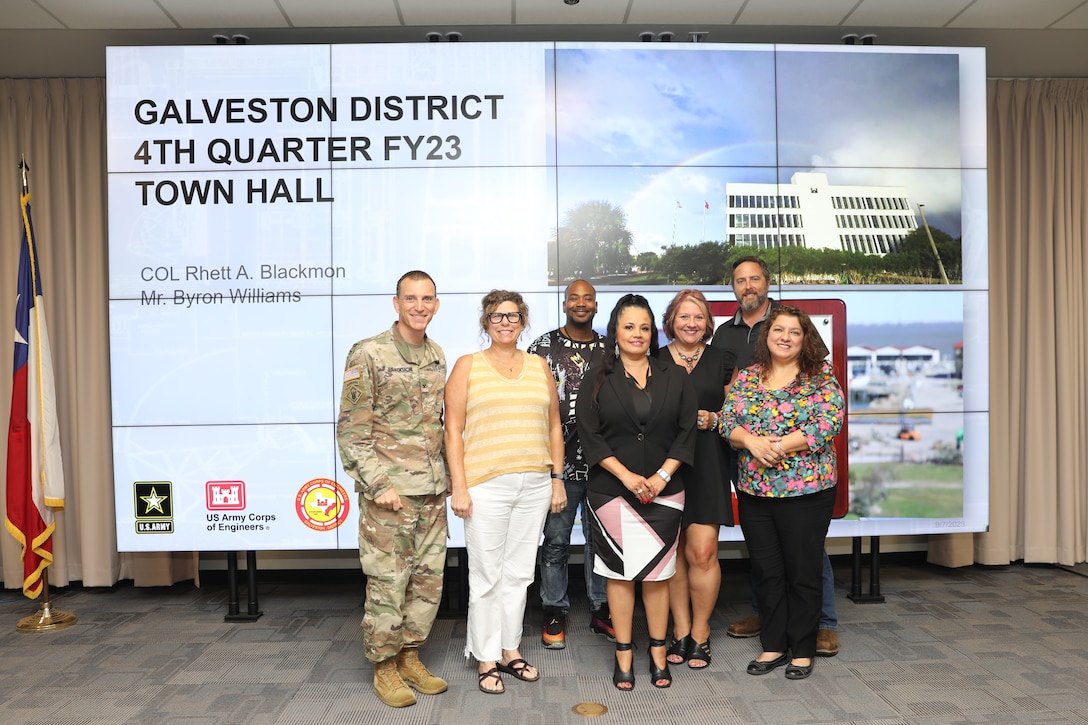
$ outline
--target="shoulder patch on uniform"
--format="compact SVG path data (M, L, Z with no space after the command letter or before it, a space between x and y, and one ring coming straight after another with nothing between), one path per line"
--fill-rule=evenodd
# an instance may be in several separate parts
M343 393L343 399L352 405L356 405L362 397L362 392L359 388L358 384L352 383L345 386Z
M358 379L361 375L361 370L360 366L354 366L345 370L343 380L345 382Z

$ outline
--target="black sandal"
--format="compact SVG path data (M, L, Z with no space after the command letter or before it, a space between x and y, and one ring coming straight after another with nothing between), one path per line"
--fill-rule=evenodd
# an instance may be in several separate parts
M694 669L702 669L708 667L711 662L711 652L708 640L701 643L695 643L688 654L688 659L687 663L689 668ZM705 664L695 665L691 664L694 661L701 661Z
M649 641L648 654L650 654L649 670L654 687L661 689L668 688L672 683L672 679L667 658L666 663L663 669L659 669L653 659L651 650L655 648L664 648L667 644L665 639L655 639L651 638ZM664 679L665 684L658 684Z
M616 688L622 691L629 691L633 690L635 681L632 661L632 668L626 671L621 670L618 661L616 657L613 676L613 683ZM617 652L624 651L631 651L633 646L631 642L625 643L616 642L615 648ZM631 687L622 687L619 685L629 683Z
M672 664L682 664L689 659L689 656L696 644L690 634L689 634L680 639L674 638L672 643L666 653L666 661Z

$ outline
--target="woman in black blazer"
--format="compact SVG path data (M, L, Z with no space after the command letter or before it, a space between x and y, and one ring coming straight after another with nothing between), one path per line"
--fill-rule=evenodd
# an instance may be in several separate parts
M612 682L621 691L634 687L631 646L636 581L640 581L650 640L650 672L655 687L667 687L672 683L665 651L669 612L668 579L675 573L678 537L685 502L680 465L693 462L697 412L697 398L686 373L677 366L657 360L658 336L653 314L644 296L631 294L621 297L609 318L603 362L587 377L594 382L591 393L584 388L576 404L580 443L590 468L587 501L590 507L595 572L607 578L607 596L616 636L616 658Z

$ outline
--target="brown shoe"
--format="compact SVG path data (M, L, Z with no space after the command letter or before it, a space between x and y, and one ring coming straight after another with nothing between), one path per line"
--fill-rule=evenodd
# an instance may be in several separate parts
M393 657L374 664L374 692L383 703L392 707L404 707L416 704L417 699L398 673L397 662Z
M396 670L405 683L418 692L428 695L434 695L447 691L448 687L447 681L432 674L421 661L416 648L409 648L401 651L396 658Z
M731 623L726 630L728 636L736 638L751 638L759 635L761 631L761 622L758 615L750 615L744 619Z
M839 647L836 630L828 629L819 629L817 634L815 655L827 657L835 656L839 651Z

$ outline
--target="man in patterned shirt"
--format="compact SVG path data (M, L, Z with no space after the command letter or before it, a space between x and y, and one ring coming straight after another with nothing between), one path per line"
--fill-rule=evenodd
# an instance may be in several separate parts
M614 641L604 578L592 572L593 558L587 507L584 503L588 484L588 466L583 457L577 434L575 406L580 385L590 364L600 364L604 339L592 327L597 308L595 288L585 280L576 280L566 288L563 306L566 324L545 334L529 345L527 352L545 357L557 383L565 445L564 469L567 504L562 512L549 513L545 523L541 551L541 595L545 618L542 640L545 649L561 649L565 647L566 620L569 608L568 585L568 563L570 539L578 508L582 507L582 529L585 536L584 561L586 588L591 607L590 629Z
M439 307L435 283L427 273L416 270L401 276L392 303L399 317L389 330L354 344L347 357L337 427L337 441L344 470L354 479L359 496L359 542L361 566L368 580L362 625L365 657L374 664L374 691L383 703L397 708L415 704L413 689L427 695L447 691L447 683L427 670L420 660L417 649L426 641L438 610L441 597L447 538L446 505L447 475L445 466L442 418L446 368L443 350L426 336L426 329Z

